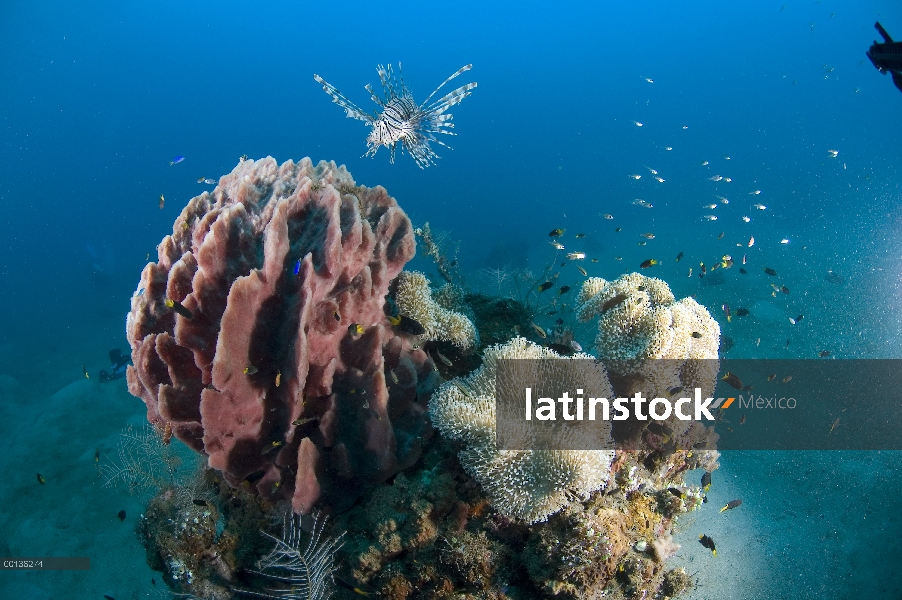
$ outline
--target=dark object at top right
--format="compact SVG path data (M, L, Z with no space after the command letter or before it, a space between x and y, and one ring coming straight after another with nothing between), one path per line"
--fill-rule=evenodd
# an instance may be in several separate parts
M890 72L894 85L902 92L902 42L895 42L878 21L874 26L884 39L884 43L874 42L866 53L867 56L878 71L883 74Z

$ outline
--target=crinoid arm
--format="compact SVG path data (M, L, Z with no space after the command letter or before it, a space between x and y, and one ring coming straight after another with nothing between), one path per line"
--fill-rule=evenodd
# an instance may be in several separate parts
M98 469L104 480L104 487L114 487L120 483L124 483L130 493L138 493L176 483L175 477L178 458L173 449L164 440L162 427L158 428L146 423L142 428L134 428L129 425L121 435L118 447L118 462L106 462L99 465Z
M318 75L314 73L314 79L323 86L323 90L332 97L333 102L345 109L347 117L357 119L363 121L371 126L375 121L375 117L365 112L344 96L341 92Z
M270 588L262 592L238 590L243 595L277 599L326 600L331 597L333 591L334 555L343 545L342 538L344 534L334 538L321 538L326 522L318 514L314 515L314 522L306 544L303 543L304 534L300 517L290 512L284 516L282 537L277 537L261 532L276 544L269 553L258 561L256 574L278 583L279 587Z

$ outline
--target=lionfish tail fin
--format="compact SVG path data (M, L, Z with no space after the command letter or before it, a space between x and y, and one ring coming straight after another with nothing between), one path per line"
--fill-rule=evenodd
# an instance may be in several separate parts
M365 112L341 94L341 92L318 75L314 73L314 79L323 86L323 90L333 99L333 102L341 106L346 112L347 117L357 119L365 122L369 125L373 124L375 120L374 117Z

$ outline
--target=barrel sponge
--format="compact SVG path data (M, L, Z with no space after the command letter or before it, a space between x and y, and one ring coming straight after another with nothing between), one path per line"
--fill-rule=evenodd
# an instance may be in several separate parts
M478 334L472 321L463 314L442 307L434 299L426 276L420 272L401 272L394 283L395 299L399 313L418 321L425 329L424 339L428 341L448 341L462 349L472 349L478 346Z
M620 361L632 361L653 358L684 360L691 358L717 358L720 332L718 325L705 308L689 298L676 302L667 284L661 280L632 272L600 287L600 282L593 279L585 282L579 296L576 315L583 323L599 315L599 332L595 342L599 358Z
M230 486L262 495L268 502L290 501L294 512L308 514L321 502L338 511L351 505L357 496L415 463L431 433L426 403L438 380L434 363L409 335L394 327L383 310L391 282L415 254L415 239L409 218L384 188L358 186L344 167L324 160L315 165L309 158L281 163L269 156L261 160L242 160L214 189L190 200L158 247L157 261L145 267L126 322L133 363L126 374L130 392L145 401L148 419L203 455Z
M430 403L430 414L433 424L448 438L464 442L466 446L459 454L460 461L466 471L480 483L500 513L532 523L543 521L550 515L560 510L574 494L584 499L607 483L614 454L613 450L498 450L495 438L496 413L495 390L496 360L501 359L552 359L560 362L562 368L556 369L552 366L553 377L566 377L570 366L581 375L580 385L587 385L601 393L613 395L604 367L596 361L591 369L586 368L587 361L573 359L592 359L591 355L581 354L563 357L548 349L534 344L518 336L507 343L486 348L482 366L468 376L447 382L436 392ZM524 363L532 368L547 368L547 361ZM604 421L603 435L610 441L610 424ZM575 387L561 382L562 389Z

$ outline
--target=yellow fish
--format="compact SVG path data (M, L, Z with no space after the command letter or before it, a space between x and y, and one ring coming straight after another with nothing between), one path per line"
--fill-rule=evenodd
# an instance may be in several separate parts
M356 594L363 596L371 596L372 594L338 577L334 577L335 582L339 584L339 586L344 588Z
M269 445L265 446L261 454L266 454L274 449L278 448L283 445L283 441L274 441Z
M193 313L189 309L183 306L180 302L167 298L163 300L165 305L166 306L171 309L178 314L187 319L192 319Z

